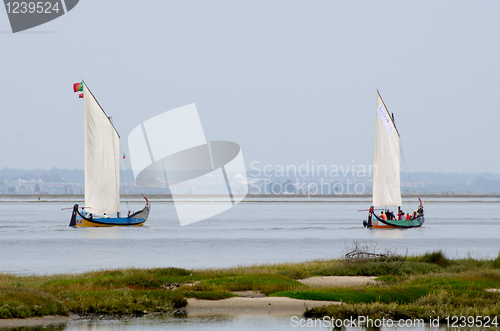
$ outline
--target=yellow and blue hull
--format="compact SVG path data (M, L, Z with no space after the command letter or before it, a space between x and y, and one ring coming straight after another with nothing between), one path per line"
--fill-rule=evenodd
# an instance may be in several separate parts
M80 227L101 227L124 226L142 226L146 221L149 215L150 208L148 203L142 210L131 215L127 217L103 217L95 218L91 216L87 215L83 215L79 212L77 203L73 209L72 217L69 226Z

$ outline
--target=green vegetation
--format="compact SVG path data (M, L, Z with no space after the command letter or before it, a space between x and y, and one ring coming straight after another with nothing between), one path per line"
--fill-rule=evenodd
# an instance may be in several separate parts
M346 318L364 316L372 318L403 319L426 319L438 317L442 320L448 316L500 316L500 293L487 289L500 289L500 271L497 266L500 261L500 256L493 260L478 260L470 259L450 260L446 258L442 252L432 252L424 255L405 259L400 268L385 276L378 277L379 285L357 289L337 289L295 292L289 297L323 300L335 300L347 303L342 305L334 305L310 309L305 312L306 317L320 318L327 316L338 318ZM359 269L374 262L359 261L354 269Z
M187 304L185 297L180 291L168 291L164 289L165 285L182 279L188 281L195 279L188 270L172 268L146 270L130 269L90 272L78 275L29 276L25 277L4 274L0 274L0 318L22 318L49 315L66 315L70 312L81 314L95 314L118 315L128 314L135 315L157 312L164 312L183 307Z
M185 296L189 298L193 298L207 300L219 300L226 299L231 297L235 297L239 296L230 292L214 291L187 291L186 293L185 291Z
M221 291L259 291L267 295L280 291L285 291L291 289L304 289L308 287L301 283L287 277L279 275L268 275L260 273L256 274L247 274L228 277L223 277L200 282L200 284L209 286L213 289Z
M0 318L25 318L34 316L55 315L68 315L68 310L57 298L47 293L33 289L13 287L0 288Z
M430 291L423 287L408 286L406 287L401 286L389 287L365 287L358 289L345 288L325 289L319 290L297 291L277 292L271 296L283 296L297 299L310 300L338 301L346 303L370 303L374 302L391 303L395 302L404 303L410 303L421 297L427 295Z
M450 265L450 260L447 259L442 252L443 251L436 251L438 252L426 253L420 260L420 262L431 263L429 264L434 264L441 267L446 267Z
M500 251L496 259L493 260L492 267L495 268L500 269Z
M344 260L323 260L294 263L268 264L221 269L189 270L174 268L104 270L79 274L18 276L0 273L0 318L24 318L33 316L78 314L129 315L140 315L173 311L186 306L188 298L219 300L237 296L237 291L258 291L267 295L312 300L339 301L344 304L311 309L304 314L309 317L331 316L337 318L364 316L375 318L421 318L453 316L500 316L500 292L486 290L500 288L500 254L495 260L447 259L441 251L410 257L356 252ZM345 288L310 288L296 280L316 276L378 276L376 285Z

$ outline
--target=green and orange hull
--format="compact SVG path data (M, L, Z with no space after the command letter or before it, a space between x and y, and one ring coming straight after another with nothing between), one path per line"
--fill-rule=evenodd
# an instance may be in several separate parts
M363 225L368 228L377 228L386 229L397 228L404 229L420 227L424 224L425 220L423 213L417 217L406 220L384 220L377 217L374 213L370 212L368 218L368 220L363 222Z

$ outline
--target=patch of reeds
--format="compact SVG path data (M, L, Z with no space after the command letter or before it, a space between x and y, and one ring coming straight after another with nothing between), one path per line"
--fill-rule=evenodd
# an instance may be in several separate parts
M434 264L441 267L446 267L450 265L450 261L446 258L442 252L443 251L437 251L435 252L427 253L423 256L420 258L420 262Z
M500 252L499 252L497 257L492 261L492 267L495 268L500 269Z

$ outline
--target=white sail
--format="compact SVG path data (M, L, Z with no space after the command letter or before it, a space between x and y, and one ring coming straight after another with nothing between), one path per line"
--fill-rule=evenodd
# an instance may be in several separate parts
M120 187L119 170L119 136L117 132L106 114L90 91L87 86L83 82L84 106L84 128L85 150L85 203L86 211L95 215L111 214L119 211L119 191Z
M399 134L394 124L393 120L389 114L379 94L377 92L377 106L375 132L374 153L373 186L373 206L389 206L396 207L402 205L400 186L400 151Z

